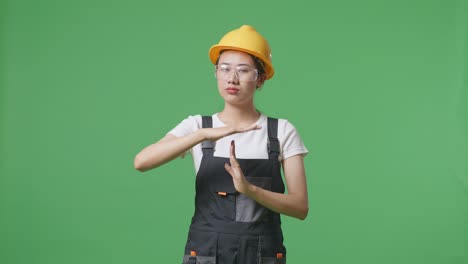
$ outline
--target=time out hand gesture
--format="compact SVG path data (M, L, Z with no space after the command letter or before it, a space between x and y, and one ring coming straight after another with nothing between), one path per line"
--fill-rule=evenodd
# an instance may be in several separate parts
M258 129L262 128L257 124L253 124L247 127L237 127L229 126L214 128L206 128L202 129L204 138L207 140L215 141L219 139L232 134L245 132Z
M246 194L249 190L251 188L251 184L247 181L237 160L235 156L235 145L234 141L231 141L230 154L230 166L227 162L225 165L225 168L231 176L232 176L234 185L236 190L240 193Z

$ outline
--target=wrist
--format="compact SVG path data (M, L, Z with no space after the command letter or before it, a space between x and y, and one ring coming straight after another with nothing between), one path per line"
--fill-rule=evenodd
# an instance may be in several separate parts
M197 137L198 142L202 142L203 141L208 140L208 139L205 132L206 132L206 129L204 128L202 128L197 130L196 129L195 133Z
M258 188L256 185L249 183L248 183L246 187L246 190L244 194L250 198L255 200L255 195L257 191L257 187Z

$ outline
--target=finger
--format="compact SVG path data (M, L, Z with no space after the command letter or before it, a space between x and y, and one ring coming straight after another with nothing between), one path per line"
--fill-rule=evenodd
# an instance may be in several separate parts
M237 160L235 153L235 145L234 141L231 141L230 156L230 166L233 171L234 172L238 172L236 171L240 170L240 166Z
M236 158L235 153L235 143L233 139L231 142L230 152L230 156L234 158Z
M260 126L255 123L256 124L252 124L251 126L246 127L242 129L241 128L241 132L245 132L253 130L261 129L261 126Z
M225 166L226 171L232 176L234 172L233 171L231 167L228 163L225 163L224 168Z
M253 124L252 126L252 130L261 129L262 127L261 126L257 124Z

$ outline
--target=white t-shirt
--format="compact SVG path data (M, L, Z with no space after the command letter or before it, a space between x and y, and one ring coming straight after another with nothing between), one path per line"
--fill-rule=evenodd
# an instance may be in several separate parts
M268 159L267 143L268 135L267 117L262 113L256 124L262 127L261 129L240 133L230 135L220 139L215 142L214 152L214 156L228 158L230 151L230 141L235 140L236 157L240 159ZM278 139L280 143L280 151L279 160L281 161L295 155L307 155L308 151L302 141L296 129L291 123L284 119L278 119ZM193 116L189 116L168 133L180 137L188 135L203 127L202 126L202 118L200 114ZM201 144L198 144L188 151L192 156L196 172L198 172L203 155L202 151ZM214 128L226 126L218 117L217 113L212 116ZM185 152L182 157L186 154Z

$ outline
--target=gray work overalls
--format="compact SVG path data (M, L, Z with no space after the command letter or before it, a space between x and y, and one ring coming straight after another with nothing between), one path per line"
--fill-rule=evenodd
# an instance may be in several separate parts
M203 156L196 180L195 212L190 227L184 255L183 263L198 264L261 264L286 263L286 250L283 244L280 215L264 207L255 201L236 191L231 175L224 169L224 164L229 162L229 158L213 157L214 145L210 140L202 143ZM278 157L280 148L277 137L278 119L268 118L268 143L265 149L269 154L269 159L237 159L247 180L253 184L270 191L281 193L285 190L280 171L281 166ZM212 116L202 116L202 128L212 128Z

